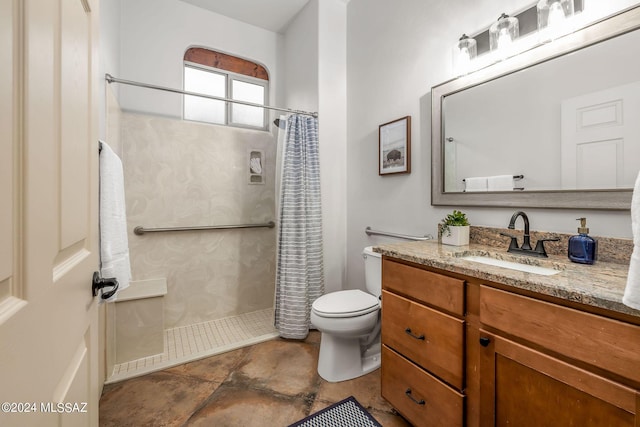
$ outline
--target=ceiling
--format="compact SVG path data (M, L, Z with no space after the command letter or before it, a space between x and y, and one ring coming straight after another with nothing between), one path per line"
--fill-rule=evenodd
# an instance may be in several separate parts
M203 8L228 17L250 24L275 32L283 32L289 23L303 7L307 4L309 0L181 0L187 3Z

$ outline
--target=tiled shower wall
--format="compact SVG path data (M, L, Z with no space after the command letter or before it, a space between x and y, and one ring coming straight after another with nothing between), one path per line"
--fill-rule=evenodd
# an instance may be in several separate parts
M166 277L168 289L164 304L165 328L173 328L273 307L275 272L275 229L264 228L211 231L196 231L151 233L140 236L133 234L134 227L142 226L147 228L262 223L275 220L275 166L276 142L272 133L191 122L174 119L124 112L120 118L132 275L135 280ZM264 185L249 185L249 157L252 150L263 150Z

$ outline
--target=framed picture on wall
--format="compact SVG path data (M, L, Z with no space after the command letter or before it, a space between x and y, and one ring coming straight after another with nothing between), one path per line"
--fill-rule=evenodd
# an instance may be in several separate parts
M379 175L399 174L410 173L411 162L410 151L411 117L408 116L383 124L379 126Z

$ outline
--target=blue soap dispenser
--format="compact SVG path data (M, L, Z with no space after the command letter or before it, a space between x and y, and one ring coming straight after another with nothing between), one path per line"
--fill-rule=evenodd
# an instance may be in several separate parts
M577 235L570 237L568 245L568 258L573 262L585 264L593 264L596 259L597 251L597 240L596 240L588 235L589 230L586 226L586 217L576 219L580 221L580 226L578 230L579 235Z

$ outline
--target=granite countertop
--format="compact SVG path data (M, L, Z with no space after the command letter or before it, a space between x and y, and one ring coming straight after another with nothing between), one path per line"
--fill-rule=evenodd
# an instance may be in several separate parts
M622 298L626 284L628 269L628 265L597 261L592 265L574 264L564 256L552 255L544 259L507 253L506 248L500 248L474 243L461 247L442 245L435 241L417 241L374 246L373 250L387 256L411 262L509 286L590 306L597 307L629 315L640 317L640 311L630 308L622 303ZM462 258L471 255L484 256L560 270L558 274L547 276L483 264Z

